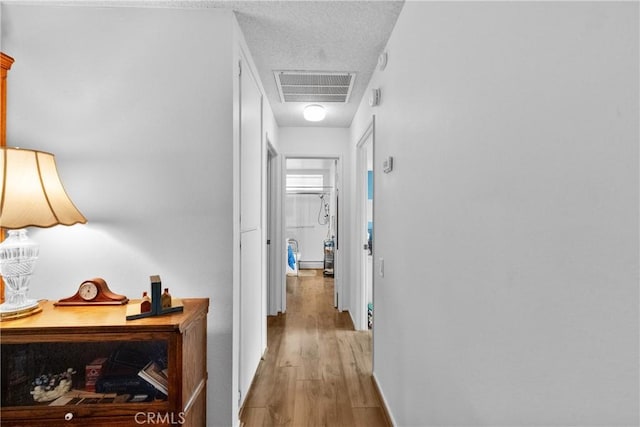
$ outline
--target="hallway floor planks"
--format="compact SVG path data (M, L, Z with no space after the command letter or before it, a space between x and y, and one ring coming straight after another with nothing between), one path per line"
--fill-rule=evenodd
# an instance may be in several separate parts
M245 427L276 426L302 427L307 426L381 427L388 425L371 377L372 365L371 333L367 331L355 331L348 313L339 313L333 306L333 279L323 277L321 269L314 274L297 277L287 277L287 314L268 317L268 349L259 366L241 413L241 425Z

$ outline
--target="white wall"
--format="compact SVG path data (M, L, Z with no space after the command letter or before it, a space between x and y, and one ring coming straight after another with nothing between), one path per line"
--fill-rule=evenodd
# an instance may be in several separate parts
M376 113L376 255L385 258L385 278L375 278L374 370L398 426L474 425L547 426L574 425L638 426L638 283L639 273L638 226L638 103L638 3L509 2L445 3L406 3L388 45L389 66L374 75L371 86L382 88L382 105L372 109L363 101L352 127L352 145ZM395 170L383 175L379 162L388 155L394 156Z
M41 259L32 282L32 296L54 300L73 294L83 280L97 276L105 278L114 291L137 299L149 286L149 275L158 274L174 296L211 298L208 322L208 426L231 425L232 305L232 70L232 17L229 11L201 10L65 7L2 5L2 50L16 59L9 76L7 144L55 152L62 179L73 201L88 219L88 225L37 230L31 234L41 245Z
M336 285L342 288L338 305L340 309L349 310L350 304L350 283L349 278L351 266L345 256L350 253L348 237L346 237L352 223L351 212L349 201L352 196L351 169L350 130L346 128L298 127L281 127L278 134L279 146L283 157L335 157L340 158L337 175L338 175L339 201L342 210L342 216L339 220L339 248L335 255L336 259L335 270ZM344 262L339 262L340 256L344 256ZM283 165L284 174L286 165Z
M279 143L281 151L286 155L294 157L311 157L348 156L350 151L349 148L349 128L343 128L301 127L283 127L279 129Z

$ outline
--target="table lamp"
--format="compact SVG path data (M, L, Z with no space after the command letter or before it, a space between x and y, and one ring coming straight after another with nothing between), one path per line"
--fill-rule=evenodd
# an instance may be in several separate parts
M0 315L4 318L34 314L39 307L37 301L27 297L30 279L39 253L39 245L27 237L26 227L32 226L45 228L60 224L71 225L78 223L86 223L86 219L77 209L67 195L57 172L54 155L44 152L34 150L6 147L0 147L0 227L8 230L8 236L0 245L0 272L5 282L5 302L0 305Z

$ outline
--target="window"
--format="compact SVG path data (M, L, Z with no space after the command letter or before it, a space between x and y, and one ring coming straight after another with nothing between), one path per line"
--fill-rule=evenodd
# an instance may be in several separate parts
M324 191L324 176L321 174L287 174L286 183L287 193L306 192L317 192L319 193Z

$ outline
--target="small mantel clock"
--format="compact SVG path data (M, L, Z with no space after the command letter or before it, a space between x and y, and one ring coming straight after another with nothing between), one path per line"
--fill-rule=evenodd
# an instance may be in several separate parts
M80 306L103 305L121 305L125 304L129 301L126 296L117 294L110 290L105 280L101 278L94 278L81 283L75 295L60 300L53 305L58 306Z

